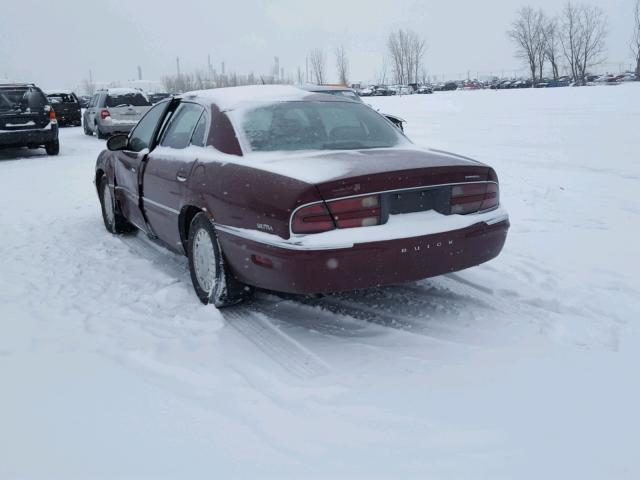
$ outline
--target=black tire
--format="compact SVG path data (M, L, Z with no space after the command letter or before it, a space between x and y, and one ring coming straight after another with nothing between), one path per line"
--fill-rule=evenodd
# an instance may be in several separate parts
M57 139L45 145L45 148L47 155L54 156L58 155L60 149L59 140Z
M188 250L189 268L194 289L198 297L203 304L213 304L219 309L237 304L249 297L252 292L251 288L238 281L229 268L220 247L215 229L212 223L205 213L197 213L193 219L189 227ZM200 249L205 253L211 248L211 254L208 259L196 258ZM205 278L204 284L198 277ZM202 254L198 257L207 257Z
M95 132L98 139L103 140L107 138L107 136L101 132L97 123L96 122L95 128Z
M115 198L110 189L106 175L103 175L99 184L99 196L103 220L106 230L113 234L118 234L127 233L132 231L136 228L127 221L125 217L121 213Z
M86 120L85 119L82 123L85 135L89 136L93 136L93 133L88 127Z

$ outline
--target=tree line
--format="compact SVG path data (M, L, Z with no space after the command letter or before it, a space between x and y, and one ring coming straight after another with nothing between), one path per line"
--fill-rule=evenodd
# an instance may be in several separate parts
M557 16L549 16L543 9L526 6L517 11L516 18L507 34L516 46L516 56L527 64L534 84L543 80L545 66L549 66L553 78L557 80L560 75L560 67L562 63L566 65L574 82L579 85L586 85L588 73L591 69L604 61L606 49L607 25L607 18L601 7L585 4L577 4L569 0ZM636 73L640 79L640 0L636 0L634 20L634 32L631 44L631 49L636 62Z
M386 43L386 51L384 55L382 72L378 74L378 83L385 84L389 78L395 84L407 85L413 83L418 83L426 78L426 72L423 61L426 50L426 41L417 33L409 29L400 29L390 33ZM327 72L327 58L323 49L315 48L309 52L307 59L310 75L307 80L320 85L327 83L328 79ZM335 65L339 84L349 85L349 60L344 45L340 45L334 51ZM387 72L389 63L391 67L391 76L388 77Z

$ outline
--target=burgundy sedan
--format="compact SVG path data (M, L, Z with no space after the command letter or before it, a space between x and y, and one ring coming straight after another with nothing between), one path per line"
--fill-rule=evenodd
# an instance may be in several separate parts
M345 291L418 280L475 266L496 257L503 247L509 226L508 216L499 203L498 180L494 169L465 157L416 147L384 117L360 102L283 86L253 86L193 92L156 104L129 134L111 137L97 161L95 179L106 229L115 234L138 229L176 253L187 254L194 288L201 301L221 307L242 301L255 287L281 292L311 294Z

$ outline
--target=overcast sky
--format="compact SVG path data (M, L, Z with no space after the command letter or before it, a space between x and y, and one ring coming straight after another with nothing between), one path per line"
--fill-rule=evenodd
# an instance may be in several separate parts
M348 50L352 82L374 80L382 62L386 38L394 28L411 28L424 37L428 45L425 64L429 74L453 78L470 71L472 75L511 73L522 66L513 56L513 48L504 35L518 8L525 4L542 7L551 14L559 11L561 2L557 0L481 0L387 0L383 1L329 0L308 2L303 0L239 0L234 2L209 0L181 0L169 3L156 0L102 0L98 2L83 0L25 0L8 2L3 0L0 18L0 78L36 82L45 88L74 87L92 70L94 79L104 81L136 79L139 64L145 79L156 79L175 72L176 56L181 58L183 72L206 68L208 53L217 67L224 59L228 70L260 74L269 72L277 55L286 72L293 74L298 66L304 67L306 54L313 48L322 47L326 51L331 81L335 79L333 51L341 42ZM629 43L632 28L631 15L634 0L593 0L605 10L609 18L608 59L611 70L619 63L630 64Z

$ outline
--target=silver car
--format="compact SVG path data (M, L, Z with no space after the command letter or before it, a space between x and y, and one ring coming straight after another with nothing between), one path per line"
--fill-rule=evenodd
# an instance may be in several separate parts
M151 103L148 98L142 91L128 88L110 88L96 92L83 115L84 134L91 135L95 134L99 138L103 139L117 133L128 133L138 122L151 107Z

